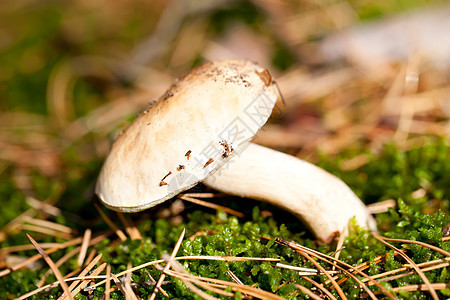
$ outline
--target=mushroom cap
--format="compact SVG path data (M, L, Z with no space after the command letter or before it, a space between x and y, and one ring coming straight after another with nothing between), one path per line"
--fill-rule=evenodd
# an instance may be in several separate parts
M178 80L158 101L154 106L140 114L134 122L118 137L105 161L98 178L95 192L106 206L116 211L131 212L140 211L158 204L193 186L204 179L242 149L268 119L277 100L278 92L267 70L251 62L242 60L212 61L194 69Z

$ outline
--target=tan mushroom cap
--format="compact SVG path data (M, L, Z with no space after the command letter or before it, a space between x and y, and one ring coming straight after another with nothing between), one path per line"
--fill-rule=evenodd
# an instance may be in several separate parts
M211 62L196 68L178 80L155 105L140 115L115 142L101 170L95 190L100 199L107 207L119 211L130 212L139 211L156 205L195 185L223 164L246 144L267 120L277 99L278 93L267 70L251 62L240 60L228 60Z

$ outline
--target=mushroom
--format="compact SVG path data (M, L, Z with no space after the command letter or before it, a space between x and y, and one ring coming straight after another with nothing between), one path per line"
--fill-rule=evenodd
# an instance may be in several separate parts
M201 182L217 190L236 195L262 200L284 208L303 220L319 240L327 241L346 227L353 215L359 225L375 230L377 225L364 205L348 186L336 177L317 167L297 158L251 143L251 139L270 116L278 96L278 90L268 71L251 62L242 60L211 61L196 68L178 80L150 109L146 110L118 137L103 165L96 184L96 192L102 202L111 209L124 212L136 212L156 205Z

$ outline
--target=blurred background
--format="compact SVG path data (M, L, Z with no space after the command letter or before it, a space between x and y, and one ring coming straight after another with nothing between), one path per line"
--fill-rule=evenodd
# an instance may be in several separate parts
M257 136L254 141L315 162L320 154L332 157L350 149L364 149L376 154L384 145L394 143L403 150L433 137L448 137L450 108L450 5L445 1L300 0L206 1L194 0L174 1L84 0L72 1L2 0L0 12L0 201L9 205L1 211L0 225L5 224L27 208L25 196L32 196L52 204L63 200L68 211L76 211L84 205L80 199L92 197L96 174L115 137L152 101L160 97L175 79L193 67L209 60L232 58L250 59L269 69L278 84L286 103ZM367 155L361 154L340 163L341 170L354 170L367 162Z

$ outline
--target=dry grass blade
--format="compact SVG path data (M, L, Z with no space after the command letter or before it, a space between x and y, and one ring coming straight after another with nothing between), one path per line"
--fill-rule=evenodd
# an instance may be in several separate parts
M242 213L223 206L213 203L201 200L184 195L182 195L178 197L178 198L192 203L217 210L222 210L227 213L241 218L243 218L246 216Z
M44 259L52 270L59 282L64 291L65 294L69 296L67 297L72 300L73 298L70 294L70 292L66 282L64 280L59 270L48 255L38 244L31 236L27 234L27 236L30 241L35 247L38 251L39 253Z
M409 257L394 246L386 242L382 236L377 233L373 232L372 231L372 235L378 240L390 248L397 252L412 265L412 266L428 288L431 295L433 299L438 300L439 298L436 292L431 285L431 284L428 279L416 264Z
M168 270L170 267L170 262L168 262L156 285L152 294L149 298L149 300L154 300L159 289L161 285L164 280L165 276L164 271ZM173 259L176 255L180 247L185 234L185 230L184 228L173 250L171 255L171 259Z
M450 236L445 236L447 237L442 237L441 240L444 241L450 241Z
M320 290L331 299L333 300L337 300L331 292L323 286L318 283L310 278L306 276L301 276L303 279L311 283L317 288Z
M122 241L126 241L127 238L123 232L123 231L118 228L111 220L103 211L98 205L97 203L94 203L94 205L97 210L102 218L107 224L116 234L120 239Z
M135 225L123 214L119 212L117 212L117 214L119 217L125 228L125 229L132 240L135 240L142 239L142 237L139 231Z
M89 242L91 238L92 233L91 229L87 229L84 234L83 237L83 239L80 251L77 262L78 264L78 266L82 266L88 249Z
M313 299L318 300L323 300L322 298L311 291L307 288L302 285L298 284L296 284L296 287ZM334 296L332 299L334 298L335 300Z

